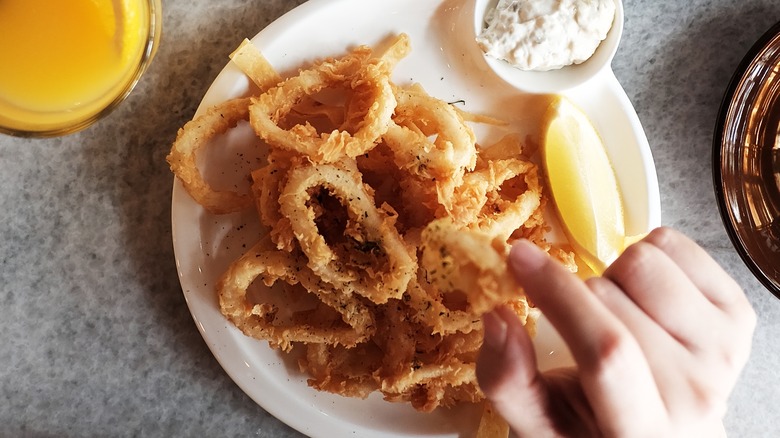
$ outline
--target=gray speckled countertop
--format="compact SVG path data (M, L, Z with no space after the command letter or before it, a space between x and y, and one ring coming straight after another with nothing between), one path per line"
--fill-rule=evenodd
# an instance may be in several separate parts
M164 39L152 67L130 98L108 118L78 134L58 139L32 140L0 136L0 431L1 437L164 436L299 436L261 409L231 381L211 354L194 325L179 286L171 241L170 211L171 177L164 159L178 128L192 116L200 99L242 37L251 36L301 1L263 0L252 1L164 0ZM731 437L776 437L780 422L776 407L780 397L780 305L751 275L730 244L719 217L712 188L710 165L712 130L722 94L734 69L753 42L780 17L778 0L626 0L624 39L612 66L634 105L650 140L660 181L664 223L690 234L717 258L745 289L759 316L752 357L733 395L726 423Z

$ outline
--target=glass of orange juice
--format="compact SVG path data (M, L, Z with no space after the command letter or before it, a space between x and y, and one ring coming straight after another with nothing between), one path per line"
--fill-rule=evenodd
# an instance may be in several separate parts
M46 137L68 134L86 128L115 108L132 90L152 60L161 37L161 0L0 0L0 132L17 136Z

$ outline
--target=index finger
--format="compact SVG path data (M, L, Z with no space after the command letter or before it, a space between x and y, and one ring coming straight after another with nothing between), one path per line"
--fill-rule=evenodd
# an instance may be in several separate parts
M625 436L652 429L654 425L661 424L665 409L648 364L637 342L626 327L590 291L582 281L530 242L522 240L514 244L509 256L510 269L525 293L550 321L569 347L578 366L583 389L592 406L600 426L607 435ZM633 390L625 391L625 382L632 382ZM640 413L639 417L624 415L625 411Z

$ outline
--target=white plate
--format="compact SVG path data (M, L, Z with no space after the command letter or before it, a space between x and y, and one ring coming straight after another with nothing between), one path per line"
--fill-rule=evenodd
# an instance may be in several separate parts
M406 436L451 437L470 436L476 428L479 412L469 405L422 415L406 405L385 403L378 395L361 401L310 390L293 360L285 359L263 342L247 338L219 313L214 285L227 266L261 236L262 231L253 212L215 217L207 213L186 194L178 181L174 181L172 204L173 241L182 290L197 326L218 361L232 378L253 400L279 419L303 433L315 437L356 436L372 438ZM414 51L398 65L393 78L396 83L420 82L430 94L448 101L464 100L463 109L498 116L509 120L515 129L537 136L541 97L521 94L493 74L473 41L473 1L367 0L311 0L272 23L252 40L280 72L291 72L317 58L341 54L357 44L373 44L392 34L409 33ZM650 150L635 111L609 69L600 77L566 94L586 111L602 134L617 173L626 204L627 230L634 235L660 225L660 204L656 176ZM207 175L217 166L238 175L249 157L240 153L253 136L247 125L218 138L203 159ZM249 92L249 83L239 70L228 63L205 96L198 111L221 101ZM569 356L553 329L543 319L536 345L542 368L570 363ZM481 138L498 137L501 132L479 131Z

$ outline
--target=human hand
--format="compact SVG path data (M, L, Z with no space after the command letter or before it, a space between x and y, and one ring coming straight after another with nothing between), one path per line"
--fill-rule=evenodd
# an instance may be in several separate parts
M530 300L542 311L570 348L577 367L541 373L538 369L531 340L515 315L508 308L499 308L484 316L485 336L477 367L480 387L518 436L709 437L723 435L722 420L730 393L748 358L756 317L742 290L703 249L681 234L668 228L658 228L638 243L629 247L602 275L583 282L530 243L522 241L514 245L509 257L510 269Z

